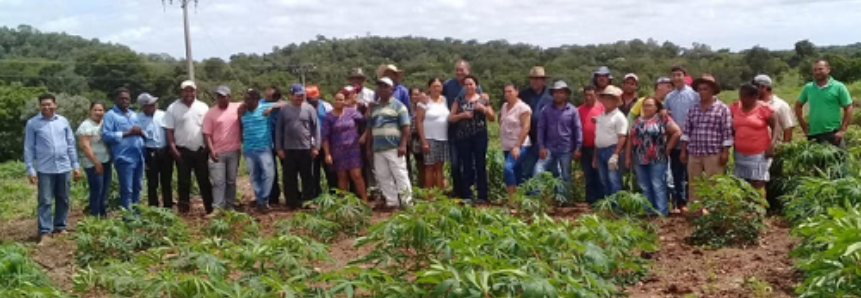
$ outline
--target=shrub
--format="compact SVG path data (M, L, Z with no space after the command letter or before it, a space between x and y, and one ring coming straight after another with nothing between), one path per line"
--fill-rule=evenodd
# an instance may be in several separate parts
M522 214L531 215L542 214L552 212L554 207L568 203L570 190L563 181L554 177L550 172L544 172L537 175L518 187L516 192L508 203L510 207L520 211Z
M283 233L302 232L316 239L326 242L331 241L342 235L356 236L361 231L370 225L371 209L360 199L351 193L336 191L336 195L325 193L313 200L305 203L308 207L315 206L315 209L308 212L298 212L286 222L280 224Z
M745 181L733 176L720 175L694 182L697 183L697 196L701 199L692 205L693 210L705 209L710 212L706 215L700 216L694 220L694 229L689 239L694 245L703 245L713 247L722 247L732 245L751 245L757 243L760 231L765 228L764 221L768 204L760 191L756 190Z
M802 297L856 297L861 296L861 271L858 266L861 262L861 210L858 205L852 206L830 208L826 214L820 214L807 220L793 230L793 234L804 239L801 245L793 251L793 256L799 259L795 266L804 271L804 281L797 287L797 293Z
M68 297L59 290L53 287L47 275L43 272L41 267L34 262L29 258L27 250L21 244L4 244L0 246L0 297Z
M649 200L643 195L639 193L633 193L625 191L624 190L599 201L595 204L595 208L602 216L613 218L631 218L644 216L652 214L661 214L651 204Z
M829 208L843 205L845 202L851 205L861 204L861 181L857 178L843 178L834 180L825 178L817 178L804 178L793 192L783 197L785 201L785 216L792 222L796 224L800 223L804 220L818 215L825 214Z

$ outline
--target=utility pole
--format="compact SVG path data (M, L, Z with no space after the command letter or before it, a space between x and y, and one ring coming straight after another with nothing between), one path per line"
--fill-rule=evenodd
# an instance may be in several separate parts
M194 0L182 0L182 4L184 24L185 41L186 53L187 64L189 79L193 81L195 80L194 66L193 62L191 45L190 28L188 14L188 7L189 2Z
M305 78L307 73L316 72L317 66L314 64L299 64L297 65L291 65L288 67L289 71L300 76L301 84L305 87L306 82ZM307 94L303 96L306 101L307 99Z

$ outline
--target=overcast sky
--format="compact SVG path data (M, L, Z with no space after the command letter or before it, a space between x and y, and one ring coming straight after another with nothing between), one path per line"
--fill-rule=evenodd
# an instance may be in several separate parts
M437 38L451 37L464 40L475 39L482 41L505 39L513 43L523 42L548 47L569 44L611 43L620 40L653 38L661 42L667 40L686 47L697 41L718 48L744 49L759 45L772 49L791 49L796 41L807 38L817 45L842 45L861 41L861 0L535 0L209 0L199 0L199 5L191 11L194 59L217 56L224 58L239 52L267 53L274 47L313 39L318 35L342 38L368 35L391 36L410 35ZM124 44L139 52L167 53L176 57L184 56L181 8L177 5L163 7L161 0L0 0L0 26L31 25L43 31L64 31L71 34Z

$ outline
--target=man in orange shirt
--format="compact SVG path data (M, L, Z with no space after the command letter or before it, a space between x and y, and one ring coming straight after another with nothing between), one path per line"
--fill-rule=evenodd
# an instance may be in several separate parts
M596 91L596 87L590 85L583 88L584 103L578 107L578 111L581 123L583 142L580 150L575 151L574 159L580 161L583 172L586 185L586 200L591 204L603 197L603 192L597 169L592 167L592 160L595 153L595 134L596 126L594 119L604 112L604 106L597 102Z
M213 206L217 210L206 217L210 218L216 216L224 209L234 209L236 202L236 180L239 163L241 142L241 134L238 111L240 103L231 101L231 90L225 86L220 86L214 91L217 98L216 105L207 111L203 120L202 130L210 157L208 163L210 178L213 190Z

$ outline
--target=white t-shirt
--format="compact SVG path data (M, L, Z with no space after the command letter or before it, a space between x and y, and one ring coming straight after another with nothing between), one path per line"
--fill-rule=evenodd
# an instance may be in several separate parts
M618 135L627 135L628 129L628 125L626 117L625 117L618 108L608 113L606 111L597 117L596 126L596 133L595 144L596 148L605 148L618 144Z
M368 104L374 102L375 100L375 92L367 87L363 87L361 91L361 92L358 93L358 101L361 102Z
M203 119L209 108L206 104L196 99L190 107L183 103L180 99L172 103L165 112L164 121L164 128L174 130L174 135L176 146L195 151L205 146L202 130Z
M427 104L423 103L418 103L418 107L425 110L425 115L423 123L424 132L426 140L447 141L448 139L448 117L450 113L449 109L446 104L446 97L440 96L441 103L434 102L433 100L429 100Z
M774 94L769 102L769 106L773 109L776 121L775 125L775 129L772 133L772 144L779 144L783 139L783 129L789 128L797 126L796 118L794 112L786 102Z

